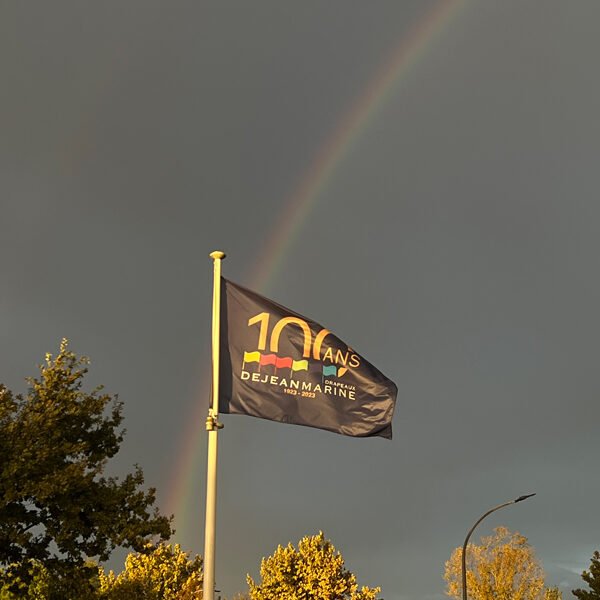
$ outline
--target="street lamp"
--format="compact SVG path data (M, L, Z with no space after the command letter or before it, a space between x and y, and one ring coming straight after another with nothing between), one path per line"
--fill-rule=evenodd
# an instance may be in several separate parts
M469 538L479 523L487 516L503 507L520 502L535 495L535 493L531 494L523 495L511 501L502 504L488 511L480 518L476 522L468 533L463 545L462 560L462 590L463 600L467 600L467 590L466 567L466 551Z

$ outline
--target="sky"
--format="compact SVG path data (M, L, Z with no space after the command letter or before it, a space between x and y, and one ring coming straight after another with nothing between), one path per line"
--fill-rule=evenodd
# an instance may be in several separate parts
M598 74L600 3L527 0L415 0L366 2L186 1L3 3L0 9L0 380L17 393L26 391L24 379L65 336L74 352L90 357L89 389L100 383L124 402L126 439L108 470L122 477L139 462L163 512L175 513L175 541L192 554L203 553L211 310L213 250L224 250L223 274L322 324L355 348L399 386L391 440L350 438L319 430L224 414L219 439L216 585L227 598L246 590L245 573L257 578L261 561L278 547L323 530L363 585L380 586L385 600L442 600L444 563L484 511L533 491L536 497L494 513L475 530L475 541L501 524L528 537L544 566L548 585L559 585L567 599L600 543L598 455L599 226L600 86ZM120 570L125 553L116 553L109 566Z

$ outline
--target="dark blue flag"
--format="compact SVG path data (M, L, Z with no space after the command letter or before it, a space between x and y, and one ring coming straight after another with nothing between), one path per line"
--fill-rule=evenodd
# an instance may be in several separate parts
M220 388L219 412L249 415L270 420L324 429L345 435L361 437L381 436L388 439L392 437L391 423L397 394L397 386L348 345L319 324L248 289L222 278L221 283Z

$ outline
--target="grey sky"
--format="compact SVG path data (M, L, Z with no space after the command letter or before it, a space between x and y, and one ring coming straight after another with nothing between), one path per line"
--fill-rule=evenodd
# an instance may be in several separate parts
M427 48L411 72L394 87L317 198L263 293L333 330L399 385L393 441L350 439L321 431L226 415L220 441L217 584L227 597L245 589L245 573L257 575L261 559L280 545L323 530L341 552L361 585L380 585L386 600L441 598L443 564L477 518L490 507L524 493L537 492L536 498L495 514L477 530L481 536L502 524L527 536L543 562L551 585L562 585L567 599L600 542L598 457L599 234L600 84L598 78L600 4L596 1L469 1ZM55 352L64 335L76 352L92 358L89 385L102 383L125 402L127 438L113 468L120 474L139 461L164 506L197 403L210 356L211 250L225 250L224 275L246 285L290 198L319 150L395 48L440 3L422 1L356 3L329 2L101 2L4 3L0 9L0 334L0 379L19 392L47 351ZM192 485L198 517L179 527L174 540L195 553L203 553L205 440L200 440L199 470Z

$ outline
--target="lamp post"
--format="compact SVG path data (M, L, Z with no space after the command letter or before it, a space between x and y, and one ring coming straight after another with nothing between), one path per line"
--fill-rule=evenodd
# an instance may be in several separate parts
M502 504L490 510L477 520L467 535L463 545L462 560L462 592L463 600L467 600L467 590L466 567L466 551L469 538L479 523L486 517L492 513L506 506L520 502L535 495L535 493L531 494L523 495L511 501Z

